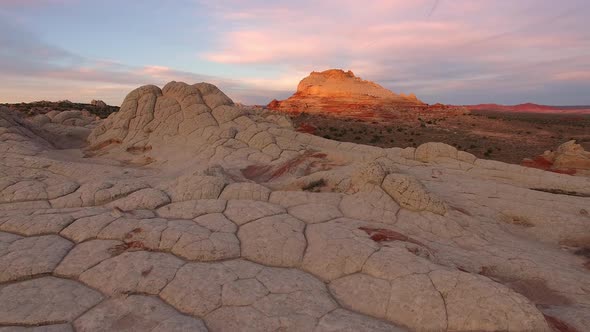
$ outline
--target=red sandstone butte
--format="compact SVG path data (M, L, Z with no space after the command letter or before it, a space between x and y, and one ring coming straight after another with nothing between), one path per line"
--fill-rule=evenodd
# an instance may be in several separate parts
M345 71L338 69L333 69L320 72L313 72L299 83L296 93L286 100L281 101L273 100L267 105L268 109L290 113L319 113L358 118L385 119L395 116L395 110L401 108L423 108L427 106L414 95L397 94L373 82L364 80L354 75L352 71Z

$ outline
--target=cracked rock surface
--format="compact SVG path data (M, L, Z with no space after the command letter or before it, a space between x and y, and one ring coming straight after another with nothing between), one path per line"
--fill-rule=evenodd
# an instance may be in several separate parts
M384 149L334 141L294 131L282 116L240 107L213 85L172 82L163 87L143 86L129 93L118 112L101 121L83 112L65 112L28 119L8 110L0 109L0 331L501 331L586 331L590 320L590 258L585 254L590 248L590 179L475 158L442 143L427 143L415 149Z

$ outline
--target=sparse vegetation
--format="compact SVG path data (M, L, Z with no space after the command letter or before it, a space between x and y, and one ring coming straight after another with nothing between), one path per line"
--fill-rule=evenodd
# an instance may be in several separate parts
M309 183L301 189L304 191L317 192L319 192L320 189L326 185L326 183L324 179L320 179Z
M590 150L590 138L587 134L587 129L590 125L590 115L580 116L515 114L501 113L488 114L497 119L489 119L486 112L464 115L460 114L415 113L396 110L397 114L395 118L378 122L373 119L351 118L339 118L317 114L307 114L304 122L316 128L315 135L341 141L389 147L416 147L427 142L441 142L454 146L458 149L468 151L479 158L486 158L520 164L524 158L530 158L541 154L546 150L551 150L573 137L588 150ZM541 127L547 134L539 136L534 140L529 139L531 134L536 132ZM303 121L296 115L293 119L296 126Z
M42 101L27 103L5 104L0 104L0 106L5 106L9 108L23 113L28 116L32 116L40 114L45 114L50 111L85 110L101 118L105 118L115 112L119 111L119 106L113 106L99 107L91 104L79 103L74 103L67 100L63 100L58 102Z

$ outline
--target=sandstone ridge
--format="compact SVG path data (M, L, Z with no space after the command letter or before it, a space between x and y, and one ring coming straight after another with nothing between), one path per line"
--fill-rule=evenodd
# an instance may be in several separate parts
M344 71L340 69L331 69L321 72L313 72L299 83L295 94L286 100L280 101L274 100L267 106L271 109L286 112L333 113L346 116L350 110L363 111L368 114L381 113L392 112L395 107L425 106L414 94L397 94L373 82L364 80L354 75L352 71Z
M55 144L68 131L50 130L46 118L26 118L16 112L0 109L0 330L40 329L66 331L135 330L194 331L550 331L554 327L583 331L590 319L589 237L590 179L482 159L442 143L426 143L415 149L388 149L338 142L294 131L288 119L273 112L238 107L214 85L171 82L164 87L144 86L129 93L119 111L102 120L81 112L51 119L51 123L91 131L81 148Z

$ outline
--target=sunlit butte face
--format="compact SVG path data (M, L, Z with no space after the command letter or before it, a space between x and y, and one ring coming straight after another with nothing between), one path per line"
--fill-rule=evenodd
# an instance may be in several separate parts
M586 0L565 0L558 3L553 0L396 0L354 1L350 0L254 1L223 0L217 1L185 0L170 1L0 0L0 102L69 99L79 101L102 99L112 104L119 104L130 89L143 84L161 85L171 80L191 82L207 81L218 85L235 100L247 103L266 103L274 98L282 99L295 91L298 82L310 72L334 68L352 70L357 76L374 81L398 93L414 93L423 101L455 104L532 102L563 105L590 104L590 2Z

